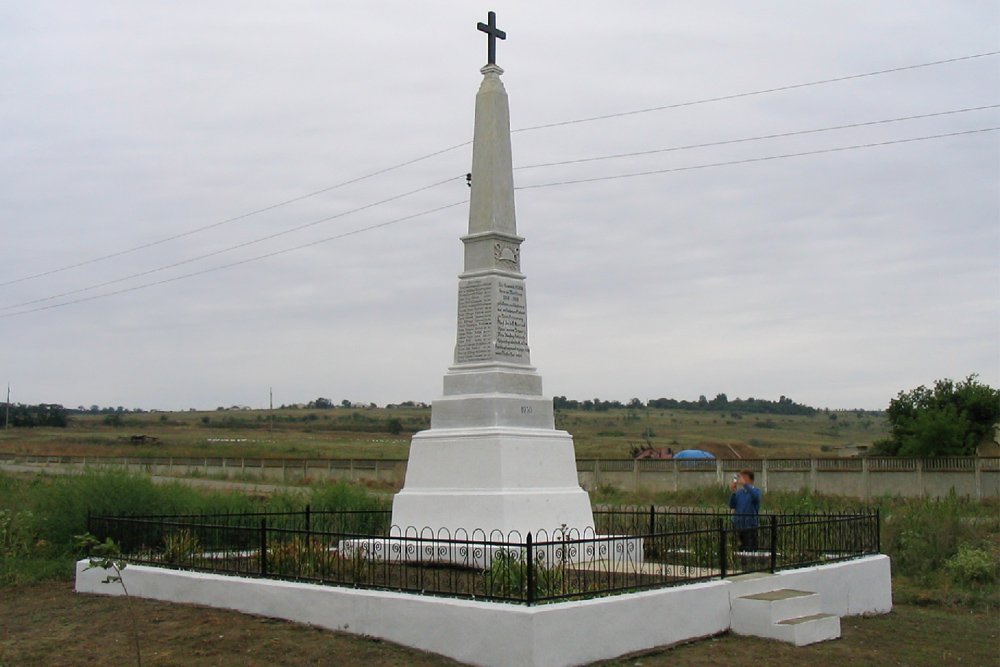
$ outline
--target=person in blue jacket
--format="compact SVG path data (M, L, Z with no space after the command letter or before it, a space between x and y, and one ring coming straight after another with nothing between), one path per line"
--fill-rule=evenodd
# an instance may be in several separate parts
M729 500L729 507L735 510L732 520L739 536L741 551L758 551L758 514L760 509L762 496L761 490L753 486L754 478L754 471L744 470L730 483L732 493Z

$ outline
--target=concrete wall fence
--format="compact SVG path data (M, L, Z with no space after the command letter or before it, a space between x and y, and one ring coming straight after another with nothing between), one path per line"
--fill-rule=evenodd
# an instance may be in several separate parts
M867 499L885 496L918 497L945 497L951 494L978 499L1000 497L1000 457L880 458L848 458L708 460L577 460L580 484L589 491L607 485L628 492L664 492L725 485L734 473L744 469L755 471L757 485L765 491L811 491L826 495L850 496ZM165 476L205 477L241 481L282 482L344 480L401 488L405 477L406 459L314 459L42 456L0 453L0 465L69 468L119 467L132 471Z

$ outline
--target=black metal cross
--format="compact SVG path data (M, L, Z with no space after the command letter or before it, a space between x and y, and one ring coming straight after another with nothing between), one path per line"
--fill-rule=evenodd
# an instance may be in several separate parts
M495 21L495 12L489 10L488 15L488 24L479 22L477 26L478 30L487 33L488 37L488 64L495 64L496 58L496 39L506 40L506 36L505 32L496 28Z

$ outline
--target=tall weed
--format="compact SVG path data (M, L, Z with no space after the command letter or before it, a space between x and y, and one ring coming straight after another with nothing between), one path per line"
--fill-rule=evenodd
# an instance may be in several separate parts
M36 513L39 520L38 531L41 538L55 547L70 550L75 547L74 535L86 533L88 510L95 513L174 514L193 510L202 504L196 490L177 483L157 486L148 477L133 475L120 471L110 470L99 472L86 472L80 475L60 477L52 480L44 494L36 499Z

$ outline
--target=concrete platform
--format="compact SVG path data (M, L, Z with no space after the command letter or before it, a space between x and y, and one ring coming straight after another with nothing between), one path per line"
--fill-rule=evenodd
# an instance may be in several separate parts
M188 572L134 565L121 573L134 597L219 607L380 638L482 667L569 667L728 631L733 625L732 603L739 597L787 589L819 592L819 613L839 616L889 612L892 606L889 558L882 555L767 575L753 575L600 598L534 606L495 603ZM121 596L120 584L103 584L106 573L81 560L77 565L76 591Z

